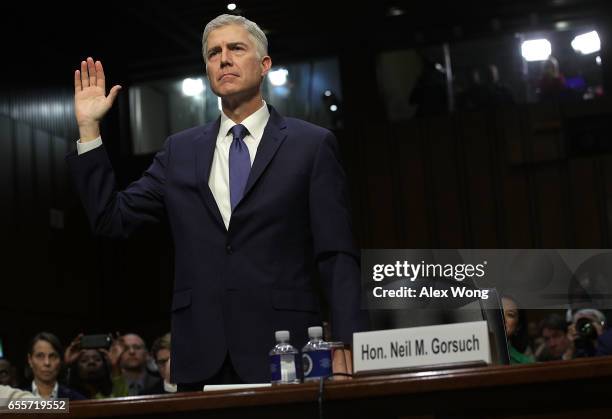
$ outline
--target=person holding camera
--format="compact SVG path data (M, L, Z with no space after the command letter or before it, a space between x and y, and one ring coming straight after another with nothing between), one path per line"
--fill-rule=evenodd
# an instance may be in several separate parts
M105 347L91 348L87 344L85 349L81 343L84 335L80 333L71 343L65 352L64 359L65 363L70 366L69 382L72 387L91 399L98 399L116 397L124 397L129 395L127 383L121 373L120 358L126 349L123 338L119 337L111 341L109 349Z
M586 357L592 357L597 355L598 342L600 337L604 332L606 325L606 319L604 314L598 310L590 308L586 308L576 311L573 316L572 321L568 328L568 337L570 344L563 356L564 360Z

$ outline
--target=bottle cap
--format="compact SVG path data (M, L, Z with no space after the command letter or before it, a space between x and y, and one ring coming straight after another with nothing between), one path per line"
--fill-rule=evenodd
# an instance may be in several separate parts
M308 327L308 334L310 338L321 338L322 336L322 327L318 326Z
M275 334L276 341L279 342L289 341L290 337L290 332L286 330L282 330L284 331L276 331Z

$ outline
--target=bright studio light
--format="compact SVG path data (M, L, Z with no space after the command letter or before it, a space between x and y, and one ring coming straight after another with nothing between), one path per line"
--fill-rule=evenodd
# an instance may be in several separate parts
M571 43L572 48L576 51L581 53L585 55L600 51L601 45L600 39L596 31L592 31L587 33L579 35L574 38Z
M183 79L182 88L183 93L187 96L196 96L200 94L204 91L204 86L203 82L201 78L195 79L189 78Z
M521 53L526 61L543 61L548 59L551 54L551 43L546 39L535 39L533 40L528 40L523 42L521 46Z
M273 86L282 86L286 84L288 75L288 70L282 68L277 70L271 71L268 73L268 77L270 82Z
M237 7L235 3L230 3L227 5L227 9L231 11L234 11Z
M329 109L331 110L329 111L336 112L338 110L338 106L334 104L332 104Z

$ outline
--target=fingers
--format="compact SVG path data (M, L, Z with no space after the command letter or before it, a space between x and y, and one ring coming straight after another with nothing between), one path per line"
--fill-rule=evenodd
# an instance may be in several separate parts
M89 80L90 86L97 86L97 78L95 65L94 61L91 57L87 57L87 67L89 75Z
M110 91L107 99L110 101L110 105L112 105L114 102L118 94L122 87L119 85L115 85Z
M103 67L101 62L96 60L95 65L95 69L97 81L96 80L96 85L101 88L105 91L105 77Z
M83 88L88 87L90 86L89 79L88 69L86 60L81 62L81 67L80 71L81 75L81 80L82 86Z
M75 91L78 91L85 87L94 86L105 88L105 77L101 61L94 61L92 57L88 57L87 59L81 62L80 71L78 69L75 75ZM77 74L78 72L79 82L78 87L81 89L77 89Z
M74 80L75 94L82 90L81 75L80 70L76 70L74 76Z

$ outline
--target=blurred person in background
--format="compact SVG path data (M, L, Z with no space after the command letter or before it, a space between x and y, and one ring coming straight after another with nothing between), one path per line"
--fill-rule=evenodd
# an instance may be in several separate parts
M524 310L520 310L515 299L506 295L502 297L502 302L504 315L506 334L508 342L508 350L511 364L520 364L533 363L534 359L528 352L528 338L526 326L527 323Z
M563 359L563 356L570 346L570 342L567 335L568 325L564 317L558 314L550 314L541 321L540 326L540 334L543 340L543 342L536 350L535 354L538 361L551 361Z
M145 391L143 394L158 394L177 393L177 385L170 382L170 367L171 361L170 357L171 353L171 334L167 333L154 341L151 350L152 355L158 368L159 373L162 379L158 383L157 385Z
M144 340L139 336L135 334L124 334L123 341L125 345L125 350L120 359L120 363L122 374L128 386L129 396L134 396L144 394L148 394L154 388L158 388L162 382L160 378L153 375L147 370L147 365L149 358L149 354Z
M604 333L606 326L606 319L603 313L597 309L589 308L584 308L575 312L572 317L572 323L569 325L567 334L569 342L568 348L564 354L562 359L570 359L596 356L598 351L599 339Z
M0 358L0 385L11 386L16 386L16 381L13 367L8 359Z
M29 345L27 358L28 366L26 377L32 379L23 389L31 393L44 399L49 399L53 400L61 398L66 398L70 400L80 400L85 399L85 396L74 390L58 382L64 371L62 357L63 349L59 339L53 334L46 332L41 332L33 337Z
M567 96L568 91L565 78L560 71L558 61L554 56L550 56L543 64L542 75L538 83L537 91L540 101L557 101L565 99Z
M82 334L76 337L65 351L65 364L70 366L69 379L69 386L91 399L99 399L115 397L124 397L129 395L127 384L123 376L119 365L121 356L125 350L122 339L113 340L110 350L102 349L80 349L80 340Z

